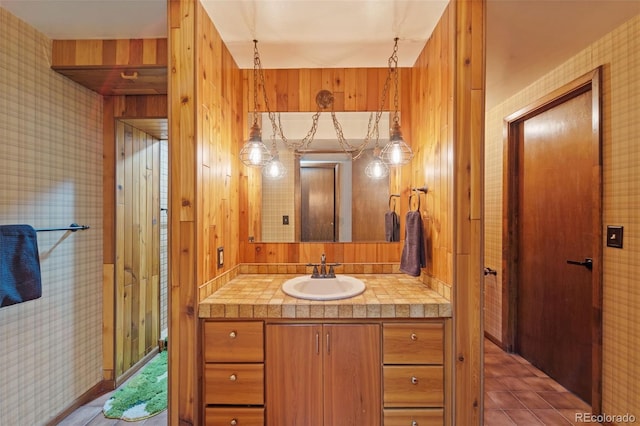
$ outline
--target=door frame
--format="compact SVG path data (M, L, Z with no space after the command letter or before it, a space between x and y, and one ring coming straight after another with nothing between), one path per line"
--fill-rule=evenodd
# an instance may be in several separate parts
M504 119L503 166L503 181L502 284L502 348L510 353L515 350L517 305L519 242L518 219L519 189L519 166L518 147L521 141L519 127L523 121L588 91L592 91L592 129L591 138L593 165L592 182L592 211L594 215L593 228L592 254L593 258L592 282L592 411L597 414L601 412L602 378L602 168L601 125L601 66L565 85L508 116Z

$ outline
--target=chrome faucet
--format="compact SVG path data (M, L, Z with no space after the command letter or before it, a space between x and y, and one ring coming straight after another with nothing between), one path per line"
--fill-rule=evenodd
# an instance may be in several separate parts
M311 278L336 278L334 267L340 265L336 263L327 265L326 260L326 256L323 252L321 258L320 264L309 264L306 266L313 266L313 270ZM328 265L329 267L328 272L327 269Z

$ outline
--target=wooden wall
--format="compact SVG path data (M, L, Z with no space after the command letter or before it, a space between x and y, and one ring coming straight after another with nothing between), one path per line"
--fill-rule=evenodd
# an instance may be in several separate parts
M388 68L329 68L325 69L264 69L266 96L272 111L287 112L314 112L318 109L315 99L319 90L329 90L334 94L334 111L375 111L380 110L383 90L388 73ZM260 212L261 198L260 183L261 175L251 168L241 165L240 206L241 216L240 263L299 263L316 262L324 251L332 261L347 263L399 262L401 253L400 244L370 243L325 243L319 248L315 244L297 243L266 243L256 244L249 242L249 236L260 235ZM411 166L393 169L390 175L390 193L404 194L398 202L398 214L403 218L407 211ZM410 108L411 69L402 67L399 71L399 111L409 117ZM248 112L253 111L253 70L242 70L244 80L243 97L247 114L243 114L243 128L247 137L251 118ZM383 110L393 109L394 86L390 84ZM404 139L411 141L411 127L408 119L401 121ZM261 91L258 95L258 112L266 111ZM404 234L404 220L401 220L401 239ZM259 84L258 91L263 90Z
M239 215L239 164L238 155L242 141L242 80L240 72L201 4L190 0L170 0L169 5L169 51L170 55L169 92L170 217L170 310L169 333L171 340L169 347L169 423L173 425L184 424L201 424L200 377L200 339L197 306L201 296L197 289L207 287L208 282L238 265ZM217 247L224 247L224 264L220 269L217 265Z
M116 140L116 128L115 123L118 118L167 118L167 95L155 95L153 96L111 96L103 98L103 226L104 230L103 243L103 377L110 387L115 387L115 381L119 374L116 374L116 319L114 315L116 311L116 247L117 243L116 232L116 165L119 157L117 153Z
M427 243L427 260L426 275L449 286L453 284L453 262L454 242L453 238L454 152L454 93L455 17L455 8L451 5L446 10L412 69L412 100L411 121L415 156L412 162L411 186L415 187L428 186L428 193L422 196L421 211L425 228L425 239Z
M484 168L484 96L485 73L484 52L485 0L462 0L456 2L456 49L455 60L456 78L455 82L454 179L454 285L452 298L455 315L454 323L455 391L455 420L457 424L479 425L482 421L482 361L483 345L482 322L482 283L484 261L483 246L483 212L482 208Z
M426 282L437 287L452 299L454 306L454 336L453 349L456 360L454 374L455 424L475 425L480 424L482 414L480 409L482 358L480 287L482 272L482 222L484 94L484 0L458 0L450 3L412 70L411 106L412 146L416 153L411 165L412 169L411 186L427 185L426 206L422 212L427 242L427 266L423 272Z
M251 200L247 194L260 192L254 174L238 164L237 153L248 132L247 112L252 109L251 70L238 71L201 5L189 0L170 0L169 5L170 99L169 106L171 174L170 193L171 258L170 379L170 424L199 424L200 342L197 316L198 288L238 263L299 263L319 258L321 253L344 262L398 262L402 244L363 243L341 244L281 243L249 244L247 229L255 217L250 210ZM401 193L401 215L407 211L409 188L426 184L434 189L430 218L437 218L440 227L435 234L437 243L431 253L432 269L425 271L453 287L454 319L455 392L453 402L456 424L480 424L481 359L479 282L481 275L481 212L478 208L481 192L482 105L484 97L484 0L454 0L438 25L434 41L415 68L401 70L400 109L404 115L403 132L414 148L422 152L411 165L393 173L391 191ZM283 111L315 111L315 95L322 87L334 91L337 111L376 110L385 74L385 69L265 70L268 95L273 109ZM222 270L216 270L209 264L211 249L221 242L231 249L231 258ZM434 122L428 126L444 139L437 152L425 131L412 134L422 127L425 113L433 115ZM240 250L233 259L233 244ZM438 162L440 169L426 167ZM232 225L236 217L240 227ZM427 90L417 94L413 90Z
M116 174L116 256L115 273L116 281L115 308L116 346L115 350L116 364L115 373L117 379L156 347L159 337L159 321L160 235L159 231L160 209L159 197L160 193L160 145L159 140L118 120L116 124L116 151L117 155Z

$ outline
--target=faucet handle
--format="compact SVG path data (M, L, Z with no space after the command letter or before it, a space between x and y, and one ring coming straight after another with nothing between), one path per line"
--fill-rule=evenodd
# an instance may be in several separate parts
M330 278L334 278L336 277L334 269L334 265L330 265L329 267L329 271L328 276Z
M317 265L313 265L313 269L312 276L310 277L314 278L318 278L319 276L318 267Z

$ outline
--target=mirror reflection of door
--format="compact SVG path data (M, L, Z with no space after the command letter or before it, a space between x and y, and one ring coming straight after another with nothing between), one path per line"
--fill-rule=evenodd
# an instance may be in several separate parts
M335 166L329 167L324 166L310 167L300 167L301 213L301 238L303 242L326 241L336 241L336 195L335 191L336 185L336 173Z

